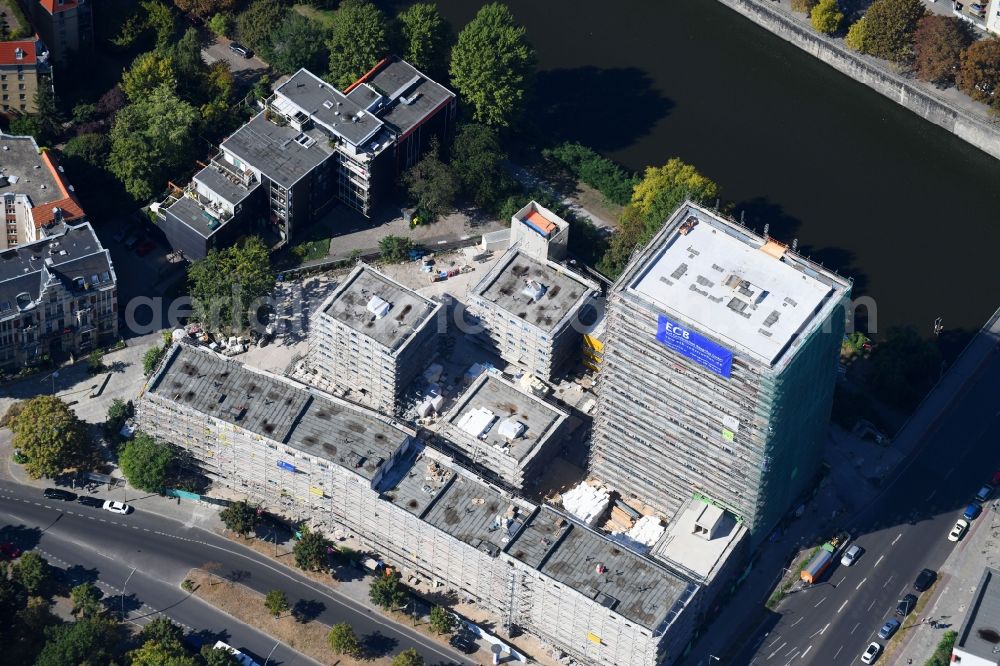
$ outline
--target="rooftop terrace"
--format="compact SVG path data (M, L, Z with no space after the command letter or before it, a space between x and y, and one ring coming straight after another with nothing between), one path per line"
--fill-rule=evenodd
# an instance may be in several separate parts
M275 90L276 96L285 98L331 131L336 133L355 146L359 146L371 139L382 129L383 123L363 106L357 103L331 85L305 69L301 69ZM277 105L282 112L286 111L279 102Z
M333 152L326 134L321 130L314 128L302 132L289 125L281 126L265 118L265 112L260 112L221 143L223 150L231 153L247 164L252 165L283 187L289 187L329 157Z
M711 581L734 547L736 542L744 537L748 531L742 523L738 523L732 514L717 509L718 519L712 526L714 529L711 540L696 532L696 527L706 508L715 509L710 505L698 500L690 500L683 509L675 515L659 543L655 544L652 553L654 557L707 582Z
M186 225L203 237L208 238L217 231L226 222L221 219L221 213L201 204L190 196L181 196L172 204L166 210Z
M234 206L247 197L259 184L255 182L252 188L245 186L235 177L231 175L220 165L209 165L194 175L194 180L200 182Z
M455 98L454 93L424 75L405 61L394 59L388 61L365 81L386 98L386 108L380 115L381 120L392 126L400 135L404 136L433 114L442 106ZM353 100L359 92L364 90L364 86L359 86L348 94Z
M368 337L385 347L397 352L421 328L431 322L440 305L385 276L369 266L361 264L341 283L321 308L323 314Z

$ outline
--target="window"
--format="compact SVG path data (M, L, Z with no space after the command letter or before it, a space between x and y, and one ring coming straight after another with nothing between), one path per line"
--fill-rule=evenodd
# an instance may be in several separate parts
M26 99L26 95L23 93L19 94L19 100L24 100Z
M25 88L25 84L21 83L17 85L19 90L24 90Z

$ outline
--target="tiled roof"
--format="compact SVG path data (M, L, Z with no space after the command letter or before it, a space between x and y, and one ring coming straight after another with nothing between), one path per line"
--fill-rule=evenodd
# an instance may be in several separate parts
M40 154L42 161L52 174L62 195L61 199L36 206L32 210L32 216L36 229L44 226L54 220L53 208L60 208L63 222L70 222L84 217L85 213L75 195L68 190L63 175L58 169L58 165L53 157L48 152L44 152Z
M61 3L56 0L39 0L40 4L51 14L57 13L71 9L76 8L79 4L77 0L64 0Z
M37 60L36 49L36 43L34 39L0 42L0 64L5 65L20 65L35 64ZM20 60L16 56L16 51L19 47L23 52L23 56Z

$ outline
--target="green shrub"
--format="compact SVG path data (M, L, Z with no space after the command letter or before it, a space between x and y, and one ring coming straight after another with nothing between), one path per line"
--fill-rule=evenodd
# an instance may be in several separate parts
M631 175L614 162L600 155L592 149L577 143L567 142L553 148L543 150L543 156L561 166L578 179L601 192L608 201L622 206L628 203L638 179L635 175Z

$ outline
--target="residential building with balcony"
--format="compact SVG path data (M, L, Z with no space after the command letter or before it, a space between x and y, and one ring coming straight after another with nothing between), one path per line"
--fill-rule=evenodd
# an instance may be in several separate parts
M6 115L21 113L33 113L37 111L36 96L39 89L46 87L51 90L53 85L52 71L48 50L42 40L34 38L0 42L0 110Z
M19 0L29 17L31 23L44 42L51 50L51 58L56 65L65 66L75 57L87 58L92 55L94 43L94 27L91 1L86 0Z

